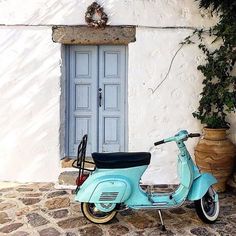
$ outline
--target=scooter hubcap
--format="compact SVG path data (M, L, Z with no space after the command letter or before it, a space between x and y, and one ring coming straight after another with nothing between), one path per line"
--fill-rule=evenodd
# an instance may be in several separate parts
M112 203L99 203L95 204L95 207L100 211L105 212L109 212L113 210L116 206L116 204Z

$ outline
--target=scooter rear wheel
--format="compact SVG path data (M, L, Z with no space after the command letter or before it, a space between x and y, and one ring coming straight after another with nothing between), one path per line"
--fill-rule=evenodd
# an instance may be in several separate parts
M199 217L203 222L212 224L213 223L216 221L219 214L219 201L214 201L215 190L211 187L210 187L204 196L200 199L195 201L195 205L196 211Z
M117 212L116 210L113 210L109 212L103 212L97 209L95 205L96 204L84 202L82 203L81 204L81 209L84 216L90 221L97 224L104 224L110 221L116 216Z

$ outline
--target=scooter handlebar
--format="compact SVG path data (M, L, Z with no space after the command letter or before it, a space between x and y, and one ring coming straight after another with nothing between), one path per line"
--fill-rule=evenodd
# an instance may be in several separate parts
M196 137L200 137L201 136L200 133L191 133L187 136L191 138Z
M165 142L164 139L159 141L158 141L153 144L156 146L162 144L166 143Z
M199 133L192 133L188 134L186 130L185 132L183 131L180 132L176 135L173 137L172 137L158 141L154 143L155 146L163 144L167 142L176 141L182 140L186 141L188 137L189 138L199 137L202 135Z

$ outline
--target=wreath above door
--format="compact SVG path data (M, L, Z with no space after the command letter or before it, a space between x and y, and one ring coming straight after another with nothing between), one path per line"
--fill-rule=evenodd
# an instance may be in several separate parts
M103 7L100 6L97 2L93 2L90 6L89 5L85 14L85 20L89 27L104 28L105 28L106 25L108 20L108 16L107 15L104 11ZM95 17L97 18L99 19L95 19Z

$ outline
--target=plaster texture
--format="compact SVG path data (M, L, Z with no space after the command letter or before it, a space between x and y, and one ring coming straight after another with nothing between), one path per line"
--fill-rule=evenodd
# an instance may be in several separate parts
M192 112L196 111L202 87L202 74L195 68L204 61L204 56L200 53L196 45L189 45L184 47L179 51L174 60L169 74L165 81L160 85L167 73L172 59L184 38L191 34L192 30L174 29L152 29L136 28L136 42L129 45L128 91L129 143L129 147L130 151L150 151L152 155L151 165L143 177L144 184L153 183L178 183L176 167L178 150L174 142L154 147L153 142L172 136L180 130L185 129L191 132L202 132L202 127L199 121L192 117ZM231 138L235 142L236 115L230 116L231 126ZM186 144L193 158L193 153L194 147L198 141L198 137L187 141ZM153 91L159 84L160 86L153 94Z
M27 181L56 181L59 175L59 159L64 156L64 91L65 87L64 68L62 64L63 47L59 44L52 41L52 25L84 25L84 14L88 5L94 1L58 0L25 0L22 8L22 2L15 0L1 0L0 5L0 129L0 180ZM128 44L128 142L129 151L150 151L152 155L151 166L145 174L143 180L145 184L153 183L157 184L178 182L176 174L177 150L174 144L153 147L153 142L173 135L181 129L186 129L192 132L201 132L202 127L198 121L192 117L192 112L197 109L201 89L202 75L196 68L204 59L196 45L185 46L179 52L173 62L169 75L159 88L153 93L153 89L160 84L165 77L172 59L184 38L192 33L192 27L211 26L217 18L209 19L208 12L202 17L195 1L186 0L182 1L172 0L159 1L149 0L135 0L111 1L97 1L102 4L109 17L109 25L136 25L136 42ZM236 117L233 113L230 117L231 125L231 139L236 143ZM193 147L197 143L197 139L188 140L189 151L193 154ZM189 29L179 27L190 27Z
M0 180L30 181L56 181L59 173L59 128L60 102L60 67L61 59L60 44L54 44L51 39L51 27L0 27L0 69L1 73L0 86L0 145Z
M115 25L134 25L159 27L172 26L181 26L206 27L212 24L217 18L212 18L210 12L201 10L198 9L198 2L187 0L133 0L98 0L97 2L104 6L105 11L108 14L109 20L108 24ZM11 25L19 24L34 25L42 24L59 25L76 25L85 24L84 19L84 14L87 8L94 0L33 0L24 0L23 7L21 1L15 0L0 0L0 24Z

